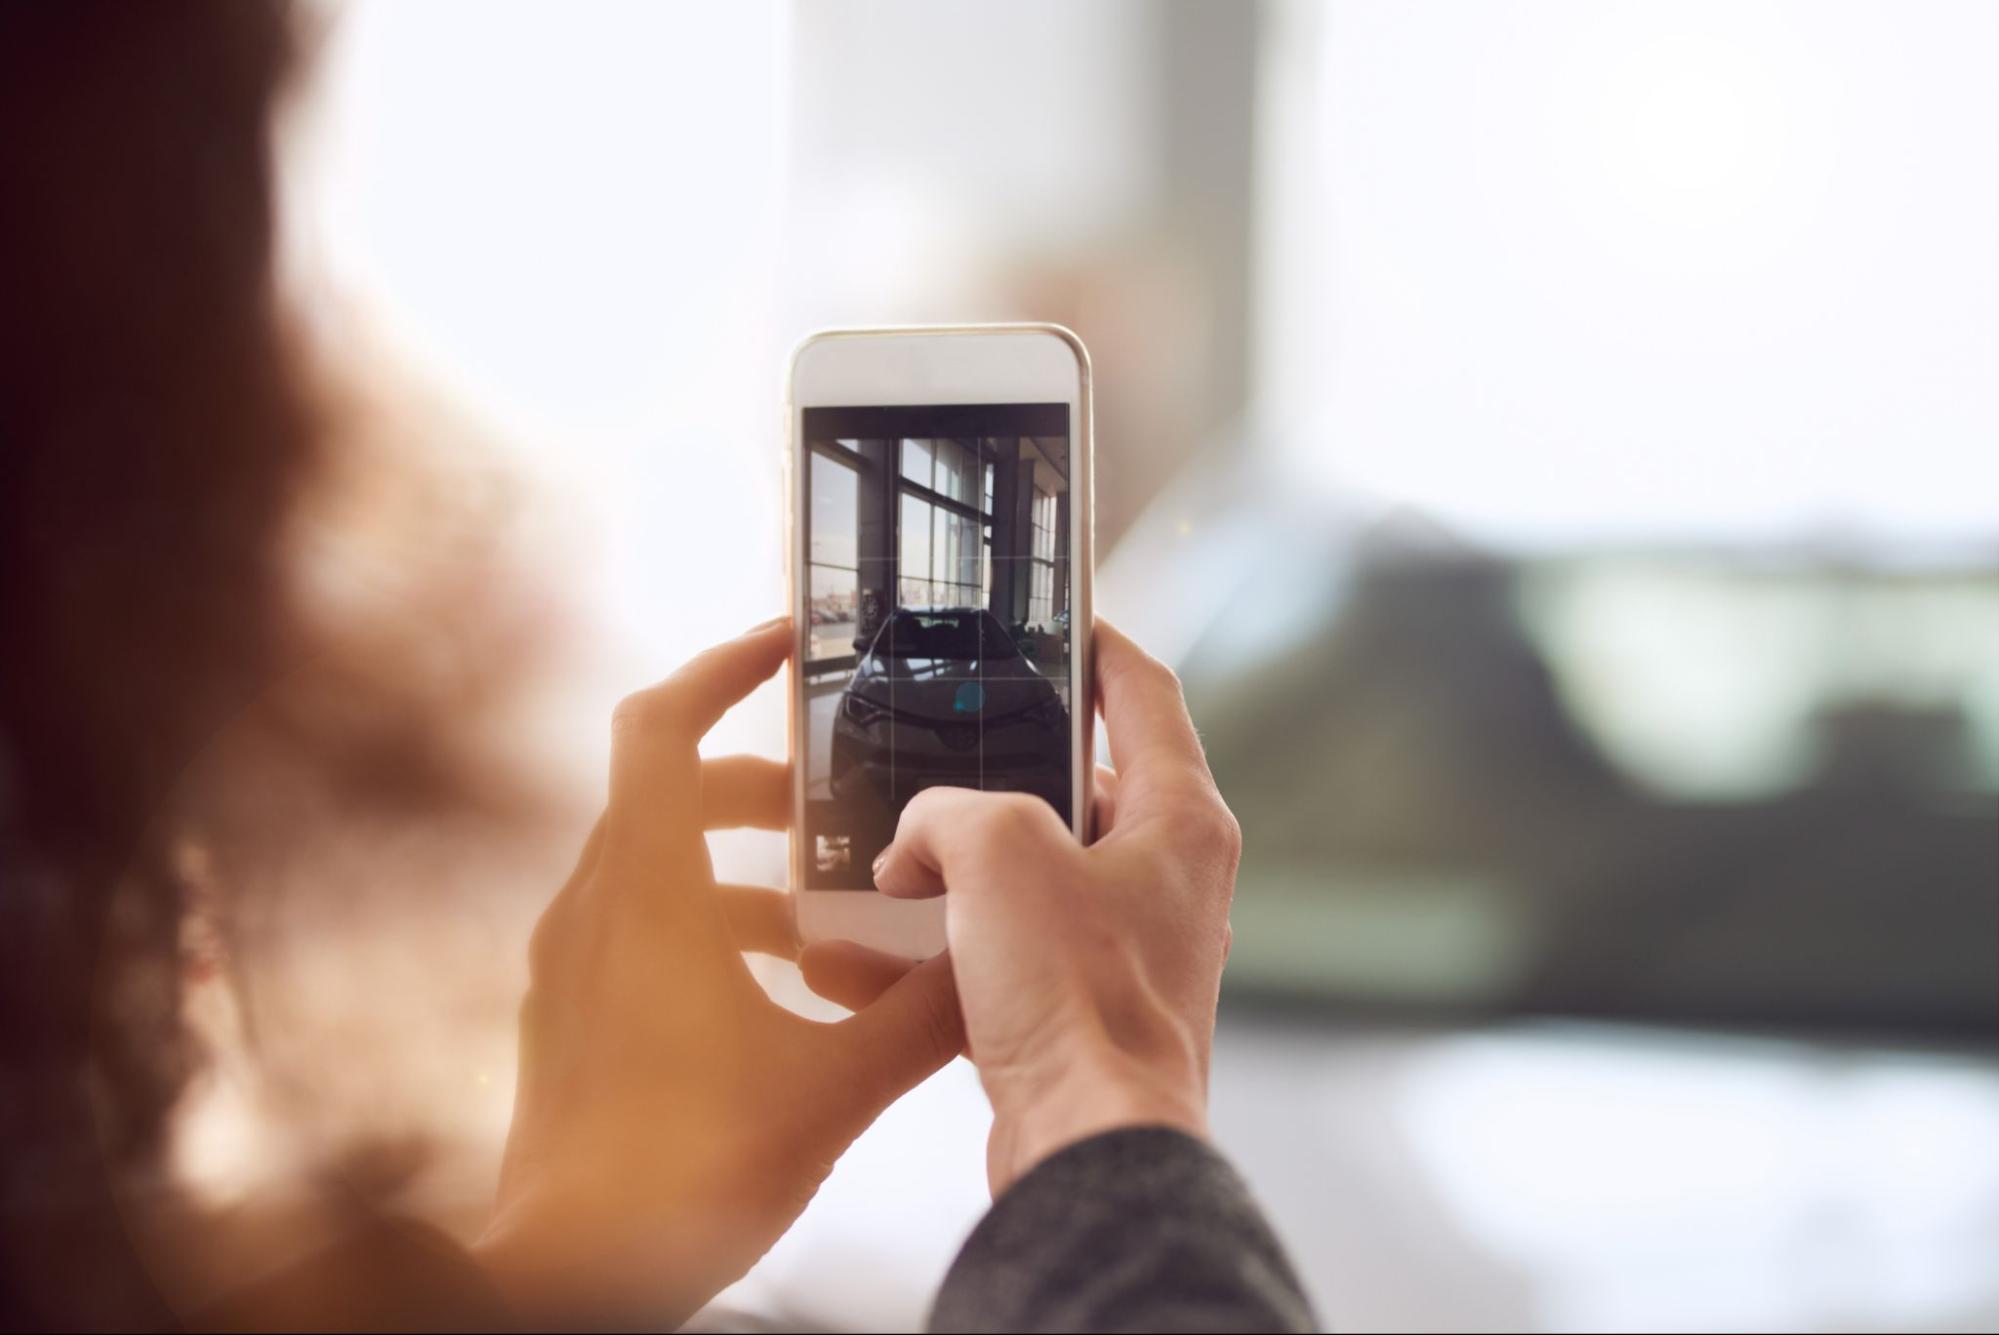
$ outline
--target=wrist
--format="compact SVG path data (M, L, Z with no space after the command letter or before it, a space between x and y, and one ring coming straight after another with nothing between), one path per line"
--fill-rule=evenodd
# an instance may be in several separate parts
M1166 1126L1206 1140L1208 1133L1204 1081L1193 1071L1137 1060L1115 1051L1095 1054L1042 1078L987 1084L995 1112L989 1159L989 1180L995 1198L1040 1163L1071 1144L1114 1130L1146 1126Z
M572 1259L550 1242L550 1230L542 1227L531 1210L519 1203L503 1209L469 1250L511 1311L525 1323L556 1320L559 1313L572 1312L584 1294Z
M514 1317L528 1327L653 1325L671 1330L691 1316L721 1284L706 1290L682 1271L696 1255L691 1238L674 1245L646 1247L630 1236L607 1237L580 1212L536 1208L532 1202L518 1201L502 1209L469 1251Z

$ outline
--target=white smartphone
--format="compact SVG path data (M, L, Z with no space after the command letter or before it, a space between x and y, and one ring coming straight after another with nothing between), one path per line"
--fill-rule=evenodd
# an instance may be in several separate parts
M793 355L786 398L790 608L797 628L790 682L790 742L794 779L790 872L800 940L847 939L908 958L928 958L944 947L943 901L893 899L875 892L871 869L911 796L933 785L1024 792L1044 799L1086 840L1093 752L1090 647L1093 552L1091 389L1088 355L1078 337L1057 325L1026 324L833 330L806 338Z

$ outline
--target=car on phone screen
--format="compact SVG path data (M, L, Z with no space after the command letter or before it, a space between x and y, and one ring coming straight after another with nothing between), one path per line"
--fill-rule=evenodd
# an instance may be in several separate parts
M832 732L829 784L835 800L885 805L893 813L924 787L949 786L1025 792L1043 797L1068 818L1069 716L1060 692L1023 654L998 617L980 608L900 609L892 611L860 656L839 701Z

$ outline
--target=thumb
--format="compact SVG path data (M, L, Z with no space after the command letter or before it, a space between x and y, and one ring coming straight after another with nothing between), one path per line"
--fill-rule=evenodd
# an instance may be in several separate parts
M964 1051L965 1033L950 957L946 952L914 966L873 1002L837 1026L845 1036L855 1091L878 1112Z

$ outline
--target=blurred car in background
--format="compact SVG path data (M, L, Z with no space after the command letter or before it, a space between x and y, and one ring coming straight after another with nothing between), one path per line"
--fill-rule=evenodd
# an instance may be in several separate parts
M1999 576L1973 566L1887 567L1779 549L1752 554L1593 551L1531 558L1476 551L1404 516L1343 540L1272 536L1259 559L1271 570L1310 560L1319 582L1252 577L1264 608L1287 603L1281 637L1243 646L1245 616L1232 607L1181 664L1216 775L1246 830L1228 985L1236 996L1286 1004L1438 1015L1578 1015L1990 1042L1999 1020Z

